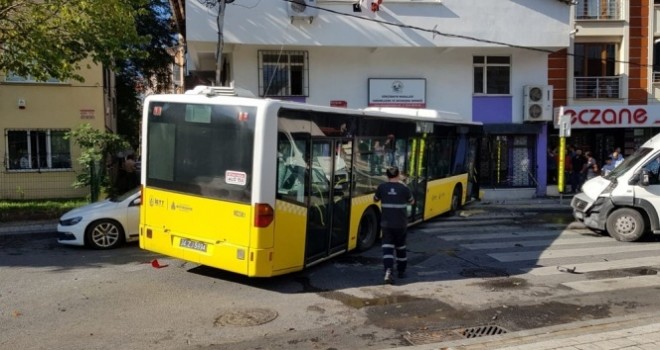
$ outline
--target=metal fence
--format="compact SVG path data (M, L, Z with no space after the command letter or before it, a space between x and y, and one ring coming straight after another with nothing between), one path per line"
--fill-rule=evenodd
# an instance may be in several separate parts
M620 0L580 0L576 6L576 19L581 20L621 20L622 18L621 4Z
M609 98L620 98L620 94L621 76L605 76L603 77L575 77L574 81L575 83L575 98L579 99L596 98L606 99Z
M74 188L73 184L76 179L76 172L72 170L64 171L12 171L6 170L0 173L0 200L14 200L47 199L81 198L89 196L90 188Z

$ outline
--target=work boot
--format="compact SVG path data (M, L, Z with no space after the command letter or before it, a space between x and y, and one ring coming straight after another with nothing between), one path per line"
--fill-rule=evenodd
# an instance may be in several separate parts
M399 270L397 276L402 279L407 277L405 270Z
M384 283L387 284L392 284L394 283L394 279L393 278L391 269L387 269L385 272L384 279Z

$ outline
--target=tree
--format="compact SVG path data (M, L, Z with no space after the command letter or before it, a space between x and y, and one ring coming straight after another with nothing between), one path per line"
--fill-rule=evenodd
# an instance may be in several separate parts
M81 148L81 155L78 159L79 164L81 164L83 171L77 175L77 179L73 186L78 188L90 186L91 200L96 201L101 190L110 196L120 194L116 181L112 181L111 177L107 170L108 160L111 162L115 159L116 155L128 149L128 144L123 137L115 134L104 132L94 128L90 124L86 123L81 125L77 128L67 133L66 137L71 139Z
M38 80L46 80L52 77L61 80L74 79L80 81L84 79L76 72L81 69L80 62L89 57L96 63L100 63L107 67L113 67L117 60L142 54L136 50L138 44L146 40L137 33L135 22L145 0L0 0L0 71L9 71L22 76L31 76Z
M156 93L169 92L171 85L171 68L172 58L167 49L177 44L168 0L150 0L135 10L140 13L136 18L136 30L139 35L150 39L137 44L133 49L145 53L140 56L118 60L116 66L116 81L118 133L124 136L134 149L138 149L141 115L141 102L143 95L146 91L152 91Z

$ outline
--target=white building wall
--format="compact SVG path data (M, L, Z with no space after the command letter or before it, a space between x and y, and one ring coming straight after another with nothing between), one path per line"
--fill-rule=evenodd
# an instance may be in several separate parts
M359 48L321 48L313 47L308 49L309 55L309 92L308 103L328 106L331 100L347 100L349 108L363 108L368 106L368 78L426 78L426 94L427 108L457 112L469 120L472 114L473 80L472 56L477 55L512 55L511 91L513 108L512 122L522 123L522 91L525 84L545 84L547 80L547 54L527 50L462 48L445 50L438 48L385 48L381 49ZM258 49L275 50L271 47L237 46L230 55L234 66L233 79L235 86L247 89L258 95Z
M414 47L491 47L497 45L487 41L493 41L525 46L557 48L566 47L568 43L569 17L568 4L555 0L385 0L381 6L381 10L375 13L365 8L360 12L353 12L352 5L357 1L330 1L318 0L317 6L333 12L321 10L311 23L302 19L291 20L287 13L289 2L278 0L242 0L227 5L224 32L226 42L259 45L341 46ZM216 42L216 10L207 8L196 0L187 0L186 4L187 42ZM443 36L438 33L468 36L483 39L483 42ZM385 24L382 22L419 27L428 30L427 32ZM381 22L369 21L355 17L365 17Z

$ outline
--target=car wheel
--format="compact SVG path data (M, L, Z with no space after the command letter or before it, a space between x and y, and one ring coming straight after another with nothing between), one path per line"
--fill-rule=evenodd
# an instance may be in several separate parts
M362 217L358 228L357 247L357 251L365 251L372 247L376 240L378 233L378 218L376 214L373 209L367 209L364 213Z
M628 208L620 208L611 213L608 217L606 222L607 232L614 238L619 241L628 242L636 241L643 237L646 231L645 222L643 216L636 210Z
M85 241L87 246L96 249L113 249L123 244L125 240L125 234L121 225L117 221L106 219L99 220L92 223L87 227L85 235Z

